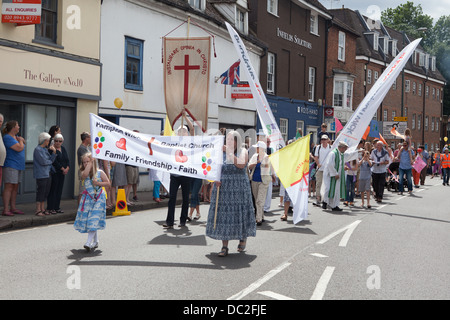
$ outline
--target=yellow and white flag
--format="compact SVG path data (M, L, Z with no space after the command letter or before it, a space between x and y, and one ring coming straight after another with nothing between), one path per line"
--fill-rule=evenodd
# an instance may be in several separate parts
M295 224L307 218L308 210L308 199L309 169L310 135L306 135L269 156L270 161L276 173L287 192L293 204L293 222Z

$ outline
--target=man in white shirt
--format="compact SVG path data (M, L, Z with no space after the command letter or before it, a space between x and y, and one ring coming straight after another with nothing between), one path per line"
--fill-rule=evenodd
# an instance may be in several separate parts
M376 142L376 148L372 152L370 158L373 162L372 171L372 179L376 202L380 203L382 201L386 179L386 175L387 165L389 164L390 156L388 151L383 148L384 144L380 141Z
M314 156L315 161L316 165L316 190L319 190L316 193L316 203L313 203L314 205L319 206L321 205L324 206L324 203L321 204L321 198L320 191L322 183L323 177L323 168L324 162L327 156L331 150L331 146L329 144L329 137L325 134L321 136L320 144L315 147ZM325 207L326 209L326 202Z

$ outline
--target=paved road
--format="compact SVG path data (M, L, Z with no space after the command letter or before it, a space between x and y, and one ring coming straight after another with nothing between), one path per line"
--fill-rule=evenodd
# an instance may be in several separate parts
M82 247L86 239L72 228L72 224L62 224L0 233L0 299L143 299L212 300L239 299L250 300L289 299L449 299L450 259L450 212L447 201L450 195L450 187L443 187L437 179L428 180L424 188L416 189L413 196L401 196L387 192L386 201L383 205L374 205L371 210L355 208L338 214L311 206L309 219L295 226L291 222L280 221L281 209L277 207L278 198L273 199L271 212L266 215L266 223L258 229L256 238L249 238L245 254L236 252L237 241L230 242L230 255L225 258L216 257L222 243L205 237L205 223L208 206L201 205L202 218L184 228L163 231L161 226L165 220L166 208L135 212L130 216L108 218L106 230L99 232L100 246L94 253L86 253Z

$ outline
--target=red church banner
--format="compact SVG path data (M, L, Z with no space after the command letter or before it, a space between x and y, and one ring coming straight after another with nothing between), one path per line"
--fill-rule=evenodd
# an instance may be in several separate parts
M168 117L172 127L182 114L184 108L192 119L201 127L204 132L207 130L208 112L209 76L210 72L210 37L205 38L164 38L164 84L166 108Z

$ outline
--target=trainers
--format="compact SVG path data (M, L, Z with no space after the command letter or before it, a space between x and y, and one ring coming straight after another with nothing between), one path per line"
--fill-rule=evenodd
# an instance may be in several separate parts
M343 211L343 209L342 209L337 206L333 208L332 207L332 211Z
M173 225L171 225L163 224L163 228L166 229L173 229L174 228Z
M326 202L322 202L322 209L327 209L327 203Z

